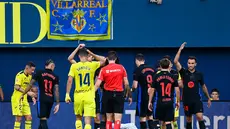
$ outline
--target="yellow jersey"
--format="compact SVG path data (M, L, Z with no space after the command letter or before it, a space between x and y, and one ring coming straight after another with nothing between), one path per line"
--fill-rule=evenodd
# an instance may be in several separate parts
M71 67L68 76L70 76L74 78L75 80L75 92L73 92L77 95L85 95L87 97L95 97L95 93L94 82L95 71L100 67L100 62L94 61L90 62L79 62L71 65Z
M18 73L17 74L15 78L15 84L13 85L19 85L21 89L25 90L28 85L30 82L32 78L32 77L31 75L27 75L23 72L25 71L21 71ZM12 99L20 99L20 97L22 94L23 93L19 91L18 92L15 88L14 91L12 95ZM28 94L24 95L24 97L23 101L27 101L27 95Z

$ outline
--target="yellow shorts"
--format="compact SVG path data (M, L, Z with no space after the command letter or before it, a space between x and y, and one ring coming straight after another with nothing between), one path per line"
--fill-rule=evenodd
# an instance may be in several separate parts
M25 101L19 102L19 99L11 99L12 113L14 116L22 116L31 115L30 105L29 105L28 101Z
M92 98L88 98L85 96L80 96L74 95L74 109L75 115L78 115L83 116L83 113L85 117L86 116L95 117L96 115L96 111L95 100L92 96Z
M179 110L175 110L177 109L175 108L174 118L180 117L179 116Z

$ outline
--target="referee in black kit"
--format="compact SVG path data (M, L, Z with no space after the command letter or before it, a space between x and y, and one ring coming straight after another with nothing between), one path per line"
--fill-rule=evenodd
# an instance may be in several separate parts
M185 112L187 124L186 125L186 129L192 129L192 115L196 113L196 117L199 122L199 128L202 129L206 129L205 124L203 118L203 104L201 99L200 86L201 86L204 93L208 99L208 107L212 106L211 105L211 100L209 95L208 90L205 84L203 74L195 69L197 62L196 57L192 56L188 57L188 63L187 61L188 67L188 69L183 68L179 62L178 60L179 60L181 52L186 44L187 43L183 43L180 47L175 57L174 61L175 65L181 76L183 81L183 97L182 95L183 100L184 112Z
M21 100L25 94L31 89L35 82L38 82L39 88L38 93L37 104L38 116L40 119L40 124L38 129L48 129L47 120L49 118L50 114L54 101L54 95L56 99L56 105L54 109L54 114L56 114L58 112L59 108L59 77L57 76L53 73L55 66L55 64L53 60L50 59L46 61L45 66L45 70L37 71L37 72L33 77L29 85L26 89L21 97Z

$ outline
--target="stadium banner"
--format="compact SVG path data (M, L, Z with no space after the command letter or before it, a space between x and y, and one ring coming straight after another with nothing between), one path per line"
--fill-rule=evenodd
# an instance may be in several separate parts
M204 118L206 126L206 129L230 129L230 102L213 102L211 108L207 108L207 103L204 103ZM74 104L69 104L61 103L59 112L58 113L54 115L52 111L51 116L48 122L49 129L75 129L75 121L76 117L74 116L73 105ZM14 124L14 118L11 114L11 104L8 102L2 102L4 103L0 103L0 129L9 129L13 128ZM135 111L136 103L132 103L129 107L128 103L125 103L125 108L122 121L122 124L133 123L135 123L136 127L139 128L139 121L138 117L135 116ZM31 105L31 109L33 120L32 124L33 122L32 128L37 128L39 123L39 119L37 119L37 115L36 106ZM185 129L185 121L186 119L183 112L183 108L181 106L180 111L180 116L178 121L179 127L179 129ZM195 117L193 117L193 129L199 129L198 123ZM24 126L24 123L20 125Z
M46 0L47 13L48 19L48 39L63 40L108 40L112 39L111 33L112 17L112 0Z

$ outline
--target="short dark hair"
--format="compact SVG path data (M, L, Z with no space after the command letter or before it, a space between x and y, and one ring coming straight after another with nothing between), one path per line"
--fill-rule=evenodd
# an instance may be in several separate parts
M162 69L168 69L170 64L170 61L168 59L164 58L160 60L160 65Z
M171 57L169 55L166 55L162 57L165 58L169 60L170 61L171 61Z
M115 62L116 64L120 64L119 58L117 58ZM107 60L106 58L105 65L105 66L109 64L108 58Z
M31 61L29 61L29 63L28 61L26 65L30 67L36 67L36 65Z
M216 92L219 94L219 90L215 88L211 90L211 93Z
M136 60L140 61L144 61L145 59L143 54L139 53L138 53L135 58Z
M115 51L109 51L108 54L108 60L116 60L117 59L117 55Z
M53 63L55 62L51 59L49 59L45 62L45 66L47 66L52 63Z
M197 62L197 58L194 56L189 56L188 59L195 60L195 62Z
M120 64L120 61L118 57L117 58L115 62L116 64Z
M87 52L86 48L82 48L78 50L78 55L81 56L88 56L89 53Z

